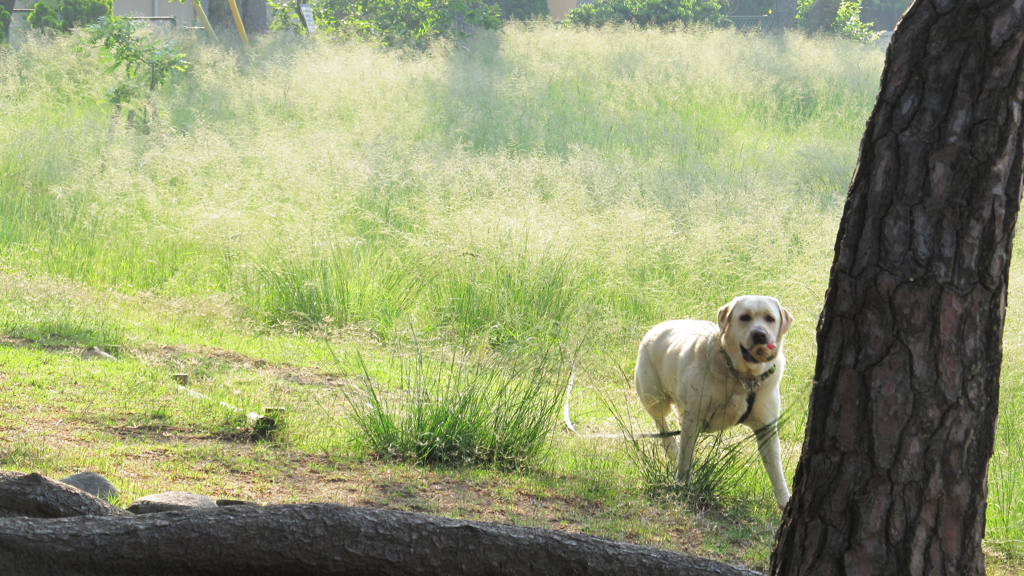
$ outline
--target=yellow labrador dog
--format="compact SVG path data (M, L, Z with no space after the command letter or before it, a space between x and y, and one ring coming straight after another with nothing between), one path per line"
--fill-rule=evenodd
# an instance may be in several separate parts
M718 311L718 326L710 322L687 320L666 321L652 328L641 341L635 371L636 390L645 409L654 418L667 454L677 463L676 480L685 481L691 466L697 433L720 431L742 423L752 429L758 440L758 448L780 508L784 507L790 497L782 469L780 444L775 428L781 409L779 386L785 366L785 359L782 353L782 338L793 323L793 317L775 298L760 296L738 296ZM680 431L678 440L667 434L670 430L669 417L674 410L677 414Z

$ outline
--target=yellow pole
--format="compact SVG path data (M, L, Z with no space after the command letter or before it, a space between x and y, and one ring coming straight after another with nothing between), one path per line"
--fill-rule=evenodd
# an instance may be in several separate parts
M249 43L239 11L235 0L228 0L230 6L241 38L245 46L249 47Z
M200 3L199 0L191 0L194 7L195 11L204 27L210 39L216 42L218 41L216 36Z

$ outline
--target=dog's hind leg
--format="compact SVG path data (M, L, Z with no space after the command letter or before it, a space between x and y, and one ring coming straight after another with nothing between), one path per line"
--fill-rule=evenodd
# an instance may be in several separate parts
M654 420L659 433L671 432L670 419L674 414L674 406L671 400L663 391L660 380L647 358L645 350L641 348L637 361L634 375L637 394L645 410ZM662 436L660 440L671 462L678 462L679 446L675 436Z
M641 401L646 411L650 414L654 421L659 433L664 433L671 432L673 428L671 424L674 414L673 406L670 400L663 396L660 398L641 395ZM660 440L671 462L677 462L679 455L679 445L677 440L677 436L666 436L661 436Z
M679 445L679 451L677 461L676 481L684 483L688 481L689 474L692 464L693 456L697 434L697 415L684 410L684 414L679 419L680 426Z

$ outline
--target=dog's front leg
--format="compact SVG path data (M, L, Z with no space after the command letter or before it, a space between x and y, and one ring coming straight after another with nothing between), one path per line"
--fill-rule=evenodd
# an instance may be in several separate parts
M790 498L790 493L787 486L781 459L781 447L780 442L775 424L768 424L755 429L755 435L757 439L759 452L763 463L772 485L780 510L784 509Z
M676 479L678 482L685 483L688 481L692 462L697 433L697 421L696 414L692 414L687 411L680 419L679 453L677 462Z

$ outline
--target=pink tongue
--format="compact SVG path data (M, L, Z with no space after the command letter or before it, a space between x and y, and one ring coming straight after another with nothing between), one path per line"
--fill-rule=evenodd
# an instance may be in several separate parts
M767 348L770 350L774 350L775 346L774 344L769 343L768 345L767 343Z

